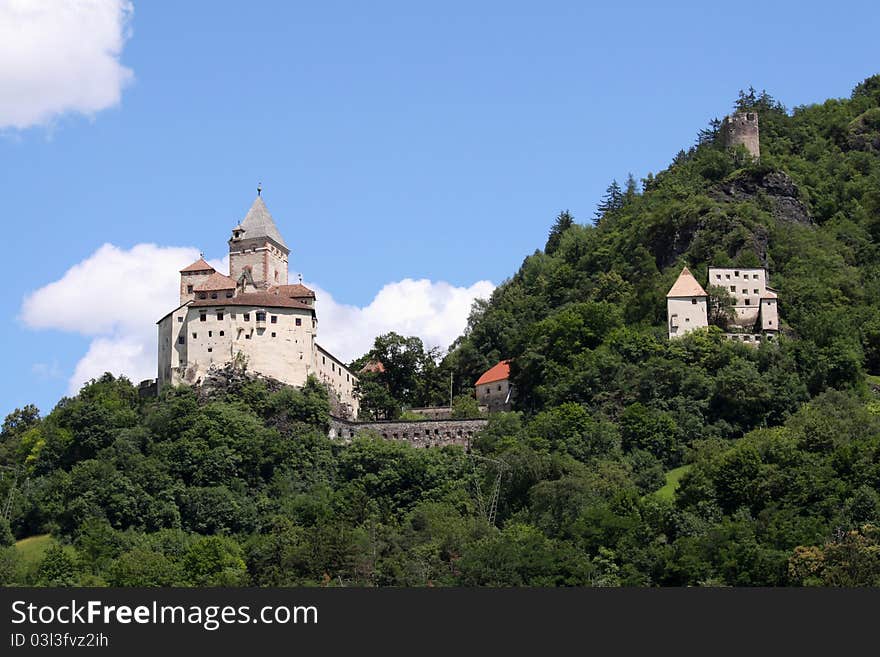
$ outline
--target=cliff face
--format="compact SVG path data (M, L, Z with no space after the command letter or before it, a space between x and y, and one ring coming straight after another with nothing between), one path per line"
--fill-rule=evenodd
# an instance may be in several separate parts
M712 194L718 200L735 202L756 200L762 197L769 201L771 214L778 220L806 225L814 225L809 210L801 200L799 191L793 180L784 171L771 171L771 172L742 175L718 185Z

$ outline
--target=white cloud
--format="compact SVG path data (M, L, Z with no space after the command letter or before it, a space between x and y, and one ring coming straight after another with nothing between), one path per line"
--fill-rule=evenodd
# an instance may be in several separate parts
M470 308L475 298L487 298L495 287L490 281L480 281L468 287L456 287L441 281L404 279L398 282L386 284L369 304L363 308L337 303L329 293L315 286L317 298L316 308L319 320L318 342L342 361L351 361L371 349L375 336L392 331L407 336L415 335L421 338L427 347L447 348L465 329Z
M118 61L128 35L128 27L133 8L129 0L0 0L0 128L25 128L46 123L65 112L76 112L89 115L120 103L122 89L133 77L132 71Z
M69 394L75 394L83 383L108 371L116 375L124 374L135 382L157 376L156 321L178 305L179 270L200 257L196 248L139 244L127 250L106 243L89 257L72 267L59 279L31 293L22 302L20 318L30 328L74 332L92 338L88 351L79 361L69 379ZM468 287L456 287L444 282L406 279L384 286L367 306L361 307L336 303L331 295L316 285L320 344L346 362L368 351L375 336L392 330L402 334L419 336L429 346L447 347L464 329L473 299L490 295L494 286L489 281L480 281ZM228 271L228 257L208 261L220 271Z

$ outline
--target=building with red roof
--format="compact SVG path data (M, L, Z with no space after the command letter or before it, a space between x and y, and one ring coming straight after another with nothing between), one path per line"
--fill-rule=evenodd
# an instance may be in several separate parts
M475 391L478 404L488 407L489 412L506 411L510 410L512 406L513 388L509 381L510 373L510 360L505 360L499 362L481 375L475 383Z

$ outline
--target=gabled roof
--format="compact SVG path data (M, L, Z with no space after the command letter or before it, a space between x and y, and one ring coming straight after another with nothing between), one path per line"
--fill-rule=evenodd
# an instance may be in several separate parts
M268 237L285 249L289 249L283 239L272 217L263 201L261 196L258 195L254 201L245 218L236 228L244 231L243 239L250 239L264 237Z
M501 361L487 371L476 381L475 385L480 385L508 379L510 370L509 363L510 363L509 359L504 361Z
M229 277L215 271L209 278L194 288L195 292L208 291L227 290L236 288L236 282Z
M706 292L691 273L687 267L684 267L682 271L672 287L667 294L667 298L674 297L687 297L708 296Z
M761 299L776 299L778 298L776 293L768 287L765 291L763 295L762 294Z
M181 273L186 272L209 271L215 271L214 268L205 261L201 256L198 260L180 271Z
M292 298L314 298L316 293L312 290L301 284L292 284L290 285L277 285L269 288L269 292Z

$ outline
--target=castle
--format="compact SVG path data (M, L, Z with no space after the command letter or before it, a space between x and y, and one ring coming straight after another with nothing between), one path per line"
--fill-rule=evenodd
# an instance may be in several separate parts
M760 158L760 146L758 116L757 112L741 112L728 116L723 120L720 133L724 147L731 148L742 144L754 159Z
M358 401L355 391L356 377L344 364L316 342L318 325L314 292L300 283L288 285L288 260L290 251L263 201L259 187L258 194L245 218L233 228L229 242L229 276L219 272L201 258L180 271L179 306L158 321L158 386L199 383L211 369L234 365L293 386L302 386L311 374L331 389L340 402L342 415L355 418L358 412Z
M767 271L762 268L722 268L710 266L708 270L709 285L724 288L733 299L733 316L728 318L729 327L736 330L725 333L726 337L755 345L765 339L772 340L779 330L777 294L767 283ZM709 296L687 267L684 267L667 295L668 334L670 339L686 334L696 329L709 327Z

